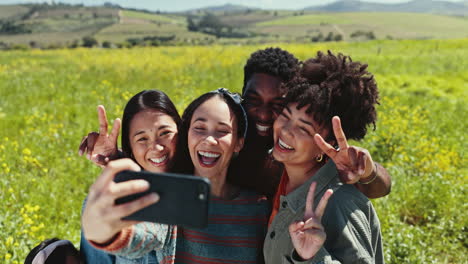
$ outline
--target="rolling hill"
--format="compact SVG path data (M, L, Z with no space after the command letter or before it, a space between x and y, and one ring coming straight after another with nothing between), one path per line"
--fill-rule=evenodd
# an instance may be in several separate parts
M393 12L371 12L368 4L360 3L352 7L360 12L340 12L347 9L343 7L343 2L347 5L353 1L336 2L334 12L315 10L303 10L299 11L251 9L243 6L227 5L179 13L163 13L144 10L126 9L119 6L89 6L60 4L54 5L41 4L7 5L0 6L0 46L24 45L47 48L79 45L84 37L89 36L94 38L100 43L107 42L107 46L116 45L128 45L128 43L142 43L146 45L202 45L216 43L224 44L245 43L328 41L332 40L359 41L369 39L421 39L464 38L468 37L468 17L427 13ZM332 11L333 4L322 7ZM197 26L189 30L190 24ZM456 4L466 6L465 2ZM217 23L214 27L208 23ZM410 3L422 2L417 0Z

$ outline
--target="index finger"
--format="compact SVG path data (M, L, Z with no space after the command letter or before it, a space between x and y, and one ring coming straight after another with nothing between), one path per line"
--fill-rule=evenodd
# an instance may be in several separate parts
M334 116L332 119L332 122L334 134L338 144L340 150L344 150L348 148L348 145L346 137L344 133L341 125L341 121L339 117L338 116Z
M333 159L336 155L337 152L335 148L328 143L322 138L320 134L315 134L314 137L315 142L320 149L329 157Z
M312 217L314 213L312 208L314 203L314 195L316 187L316 182L312 182L309 189L306 200L306 205L304 215L304 219L308 219Z
M321 199L315 211L315 215L320 222L321 220L321 219L323 215L327 204L330 197L333 193L333 191L332 189L328 189L324 194Z
M99 134L102 135L107 135L108 131L108 122L105 109L103 105L98 105L97 109L98 113L99 125Z

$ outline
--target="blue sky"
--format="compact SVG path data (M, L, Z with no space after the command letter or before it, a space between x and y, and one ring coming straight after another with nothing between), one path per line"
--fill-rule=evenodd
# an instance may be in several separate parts
M168 0L106 0L60 0L55 2L61 2L75 4L96 5L100 5L106 2L111 2L126 7L140 8L152 10L171 11L184 11L184 10L217 5L223 5L227 3L243 5L253 7L259 7L265 9L300 9L307 6L327 4L336 1L334 0L294 0L290 1L280 0ZM39 2L41 3L46 2L52 2L52 0L0 0L0 4L24 3ZM408 2L408 0L373 0L367 2L389 3ZM459 2L462 0L448 0L452 2Z

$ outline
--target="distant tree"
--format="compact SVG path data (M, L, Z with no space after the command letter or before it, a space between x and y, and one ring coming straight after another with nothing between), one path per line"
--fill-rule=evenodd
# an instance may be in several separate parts
M102 43L102 47L105 48L111 48L112 47L112 43L109 41L103 41Z
M98 13L97 12L93 12L93 18L96 19L98 18Z
M30 47L33 48L39 48L39 46L37 42L35 41L30 41L29 44Z
M335 36L334 34L334 39L332 40L339 42L337 41L342 41L343 40L343 36L340 34L336 34Z
M67 47L74 49L74 48L78 48L79 46L79 40L75 40L77 39L73 40L72 43Z
M327 36L325 37L324 41L328 42L326 41L332 41L334 39L333 32L329 32Z
M190 31L198 31L198 27L191 17L187 17L187 29Z
M352 38L363 38L371 40L376 39L375 35L374 35L373 31L367 31L369 32L358 30L356 31L355 31L349 36Z
M273 16L276 16L274 17L278 16L278 12L276 11L274 11Z
M23 24L17 24L12 21L0 21L0 33L9 34L13 35L14 34L25 34L30 33L33 31L31 29L27 28L27 26Z
M98 45L98 42L94 37L90 36L86 36L82 38L82 43L83 41L82 45L83 47L87 47L90 48Z
M323 41L324 36L323 35L321 32L315 36L314 35L311 39L312 42L319 42Z
M208 13L202 17L198 24L198 30L208 34L211 34L216 36L219 37L224 26L224 25L218 17L213 14L209 13Z

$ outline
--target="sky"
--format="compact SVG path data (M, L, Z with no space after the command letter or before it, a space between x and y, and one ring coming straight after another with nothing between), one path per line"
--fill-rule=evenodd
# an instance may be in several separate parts
M101 5L105 2L111 2L126 7L145 9L156 11L156 10L165 11L182 11L209 6L214 6L223 5L227 3L243 5L251 7L256 7L264 9L299 9L310 6L328 4L337 0L294 0L290 1L280 0L56 0L56 2L60 2L72 4L97 5ZM0 0L0 4L30 3L37 2L35 3L51 2L54 0ZM368 0L365 2L388 3L395 3L408 2L408 0ZM463 0L445 0L452 2L459 2Z

